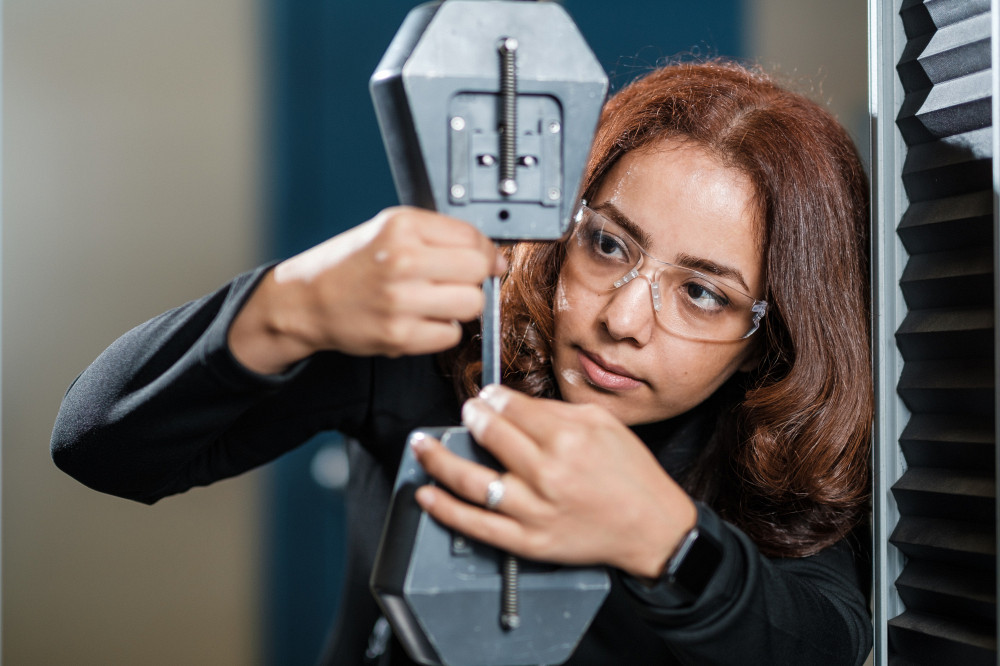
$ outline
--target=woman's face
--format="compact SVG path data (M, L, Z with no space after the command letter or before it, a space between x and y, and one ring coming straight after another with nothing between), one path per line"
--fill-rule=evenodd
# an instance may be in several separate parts
M600 404L630 426L677 416L705 400L738 369L748 370L754 365L753 336L743 341L709 342L682 338L662 328L654 311L649 280L635 279L619 288L598 290L583 285L566 266L560 274L554 305L555 331L553 366L562 397L570 402ZM679 265L698 268L711 265L745 283L747 295L762 299L762 251L759 246L751 183L741 172L725 167L695 144L669 140L624 155L604 179L590 207L618 222L634 225L646 235L645 251L653 258Z

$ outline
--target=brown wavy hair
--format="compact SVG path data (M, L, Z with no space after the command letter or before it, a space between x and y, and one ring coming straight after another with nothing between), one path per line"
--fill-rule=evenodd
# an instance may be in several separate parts
M868 237L869 208L867 178L850 137L828 112L804 96L781 87L761 71L722 59L708 62L671 64L648 73L613 96L605 106L585 174L584 198L592 199L605 175L623 154L669 138L694 142L728 166L745 174L753 185L763 240L765 299L771 305L760 332L761 363L745 380L738 399L722 418L683 483L688 492L712 505L722 516L745 531L766 555L804 557L844 537L867 514L870 491L868 464L873 406L869 338ZM550 358L553 335L553 298L564 254L562 243L520 243L507 250L510 268L502 286L502 360L505 383L536 397L559 397ZM460 396L476 393L481 372L478 324L468 328L466 342L449 358Z

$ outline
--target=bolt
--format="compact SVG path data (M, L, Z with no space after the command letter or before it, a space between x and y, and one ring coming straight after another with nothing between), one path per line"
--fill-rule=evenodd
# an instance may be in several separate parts
M521 622L519 615L515 614L502 614L501 619L501 623L502 627L509 630L519 629Z
M501 51L511 52L515 52L518 48L519 44L517 39L512 37L505 37L500 40L499 47Z
M461 199L465 197L466 193L466 189L463 185L459 184L453 184L450 190L451 196L456 199Z
M517 182L512 179L503 179L500 184L500 192L506 196L510 196L516 194L518 187Z
M555 201L559 199L561 195L560 188L553 187L548 189L547 195L549 199Z
M450 124L451 128L455 131L461 131L465 129L466 123L464 118L460 116L456 116L451 119Z
M548 126L548 131L553 134L559 133L561 130L561 124L557 121L551 121Z

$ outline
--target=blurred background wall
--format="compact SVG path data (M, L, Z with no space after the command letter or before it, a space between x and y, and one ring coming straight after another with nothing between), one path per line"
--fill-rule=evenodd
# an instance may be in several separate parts
M151 508L94 493L53 468L46 446L62 392L85 365L120 333L154 315L212 289L253 264L258 253L259 51L257 4L244 0L10 0L4 2L3 363L3 661L7 664L41 665L82 664L252 664L257 658L260 598L259 491L253 476L190 493Z
M296 642L311 655L335 603L316 604L295 592L305 581L288 576L287 564L308 560L309 536L329 539L329 515L296 522L298 502L336 502L336 443L322 442L273 468L165 500L151 508L96 494L55 470L47 453L49 433L63 391L88 362L124 330L172 306L201 295L263 259L283 255L364 218L391 201L392 190L367 103L366 79L411 3L400 0L347 3L266 0L3 0L3 430L2 435L3 661L16 665L309 663L293 659L287 645ZM867 145L865 0L747 0L689 3L648 0L609 8L606 2L565 1L619 86L640 68L677 52L723 53L758 60L831 106L863 146ZM366 194L331 208L330 186L343 185L336 169L358 170L358 162L340 158L365 153L367 183L342 189ZM318 481L312 494L291 498L288 484L298 473ZM361 99L367 134L351 131L353 100ZM311 127L288 121L296 103ZM312 97L303 95L301 85L315 78ZM336 571L329 571L322 583L335 589ZM303 636L288 632L297 625L313 626ZM314 31L300 40L291 28ZM299 609L297 617L273 609Z

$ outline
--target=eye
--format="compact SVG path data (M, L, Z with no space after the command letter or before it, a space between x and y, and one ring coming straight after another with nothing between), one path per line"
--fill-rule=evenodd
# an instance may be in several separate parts
M630 255L629 247L625 241L620 238L601 229L593 229L590 234L590 244L592 253L600 259L624 263L629 263Z
M720 291L714 289L709 285L697 282L690 282L684 285L684 290L690 301L697 308L707 313L720 311L726 308L730 305L730 300Z

